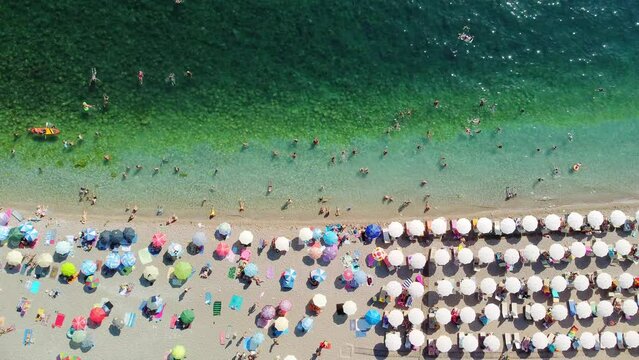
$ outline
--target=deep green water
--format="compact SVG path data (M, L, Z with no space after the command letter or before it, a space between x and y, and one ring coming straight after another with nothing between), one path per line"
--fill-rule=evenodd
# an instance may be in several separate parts
M24 197L22 189L35 187L51 195L71 196L80 185L98 185L113 202L133 196L160 202L212 198L233 207L237 198L262 199L268 178L284 190L270 207L289 197L310 200L319 186L355 205L393 191L416 201L419 179L428 178L443 203L448 198L467 198L489 204L508 185L518 186L523 194L534 192L530 180L548 176L555 165L566 171L573 162L590 160L589 175L568 186L547 185L549 197L594 190L637 192L635 162L639 111L637 107L639 5L625 1L538 2L464 1L376 1L367 3L343 1L188 1L176 9L171 1L50 2L28 1L0 3L0 106L2 183L9 199ZM25 127L53 122L64 132L57 141L37 142L23 134ZM481 118L481 133L468 140L462 132L472 118ZM120 176L126 165L144 164L145 170L123 182ZM63 149L62 140L73 140L81 132L86 139L70 150ZM340 163L339 151L355 148L362 154ZM92 91L87 87L92 66L102 83ZM466 25L475 40L469 45L456 38ZM437 161L445 155L452 171L440 171ZM168 161L157 176L149 174L164 156ZM110 111L100 110L104 92L110 96ZM83 100L97 107L87 115L80 109ZM175 88L164 80L171 71L178 77ZM145 71L144 86L137 86L137 70ZM319 148L308 149L314 135L322 139ZM359 167L370 167L369 177L358 176ZM294 150L301 156L293 163L285 157ZM281 151L282 159L270 159L273 148ZM561 143L559 152L546 152L554 143ZM108 165L100 161L105 153L114 158ZM172 174L171 167L180 165L182 176ZM402 130L385 134L398 121ZM390 150L386 160L379 157L385 146ZM327 165L332 155L337 155L337 166ZM494 179L478 188L477 179ZM567 132L575 133L575 142L567 142ZM624 177L611 179L611 171L619 171ZM190 81L182 74L188 69L194 73ZM294 137L301 139L296 148L289 144ZM442 102L439 110L432 107L435 98ZM481 98L486 99L486 107L478 107ZM242 151L242 142L249 142L249 149ZM535 147L544 147L543 154L536 154ZM495 151L500 142L507 151Z

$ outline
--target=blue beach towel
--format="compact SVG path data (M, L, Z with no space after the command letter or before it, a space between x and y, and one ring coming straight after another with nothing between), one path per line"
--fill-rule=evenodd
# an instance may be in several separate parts
M229 304L229 308L233 309L234 310L238 310L238 312L241 308L243 303L243 297L237 295L233 295Z
M32 285L31 283L30 291L32 294L36 294L38 293L40 289L40 285L41 285L39 281L33 281Z

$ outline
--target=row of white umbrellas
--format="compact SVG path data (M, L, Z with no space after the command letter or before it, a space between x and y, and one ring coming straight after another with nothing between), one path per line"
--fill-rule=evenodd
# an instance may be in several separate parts
M404 289L401 283L397 281L393 280L386 284L385 289L389 296L393 297L397 297L402 293ZM424 296L425 290L424 285L420 283L415 281L410 284L407 289L408 294L414 297L418 298Z

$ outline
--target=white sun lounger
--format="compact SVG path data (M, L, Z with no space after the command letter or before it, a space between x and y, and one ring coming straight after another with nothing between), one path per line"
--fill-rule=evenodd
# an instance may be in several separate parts
M504 333L503 338L504 336L504 343L507 350L510 351L512 348L512 337L510 333Z

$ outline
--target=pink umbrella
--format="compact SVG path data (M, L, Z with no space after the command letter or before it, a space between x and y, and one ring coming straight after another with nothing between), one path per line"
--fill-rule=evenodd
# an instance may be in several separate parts
M221 242L220 243L219 242L215 251L218 256L223 258L227 256L228 255L230 251L230 247L227 243Z
M85 317L81 316L78 316L72 319L72 328L75 330L82 330L86 328L87 324L87 320Z
M353 280L354 276L354 274L350 268L346 268L348 269L345 269L342 275L342 277L344 280L345 281L349 281Z
M319 259L322 255L322 250L321 245L317 242L316 242L309 248L308 252L310 257L315 260Z
M165 234L161 233L157 233L153 235L151 243L153 247L160 248L166 243L167 239Z
M240 254L240 258L241 260L250 261L251 255L252 255L251 251L247 249L243 249Z
M281 316L285 316L287 312L291 310L292 306L292 305L291 301L287 300L282 300L278 305L278 314Z
M274 317L275 319L276 312L276 308L271 305L267 305L263 307L260 313L260 317L266 320L272 320Z

